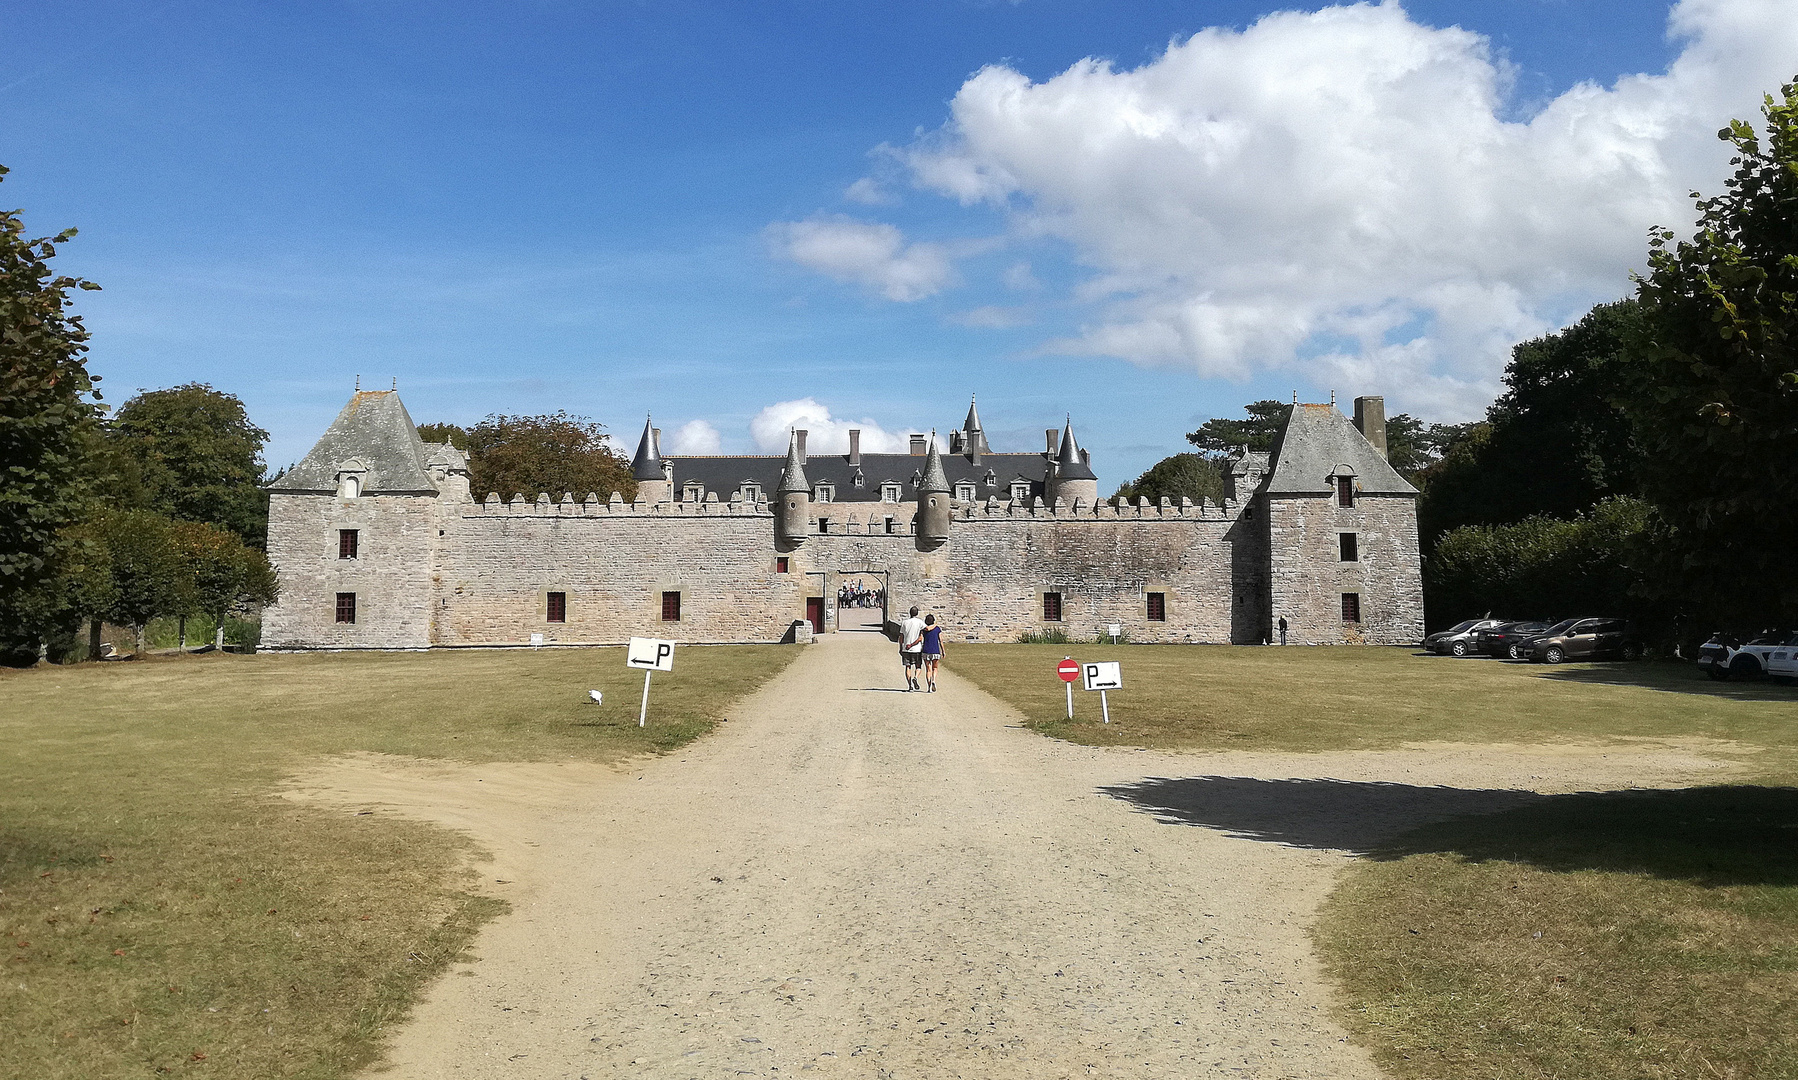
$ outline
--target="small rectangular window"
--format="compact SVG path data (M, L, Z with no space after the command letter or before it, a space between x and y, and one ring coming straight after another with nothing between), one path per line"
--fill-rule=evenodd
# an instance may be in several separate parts
M1011 488L1011 497L1012 501L1022 503L1027 501L1029 497L1029 486L1024 484L1014 484Z
M1358 562L1358 536L1354 533L1346 532L1339 534L1339 550L1340 560L1344 562Z
M776 572L782 574L788 573L790 565L788 557L777 557L776 564Z
M681 595L679 591L664 591L662 595L662 622L679 622L681 617Z
M896 533L896 523L895 518L889 516L885 518L885 534L892 535Z
M1350 623L1359 623L1361 619L1360 597L1358 593L1342 593L1341 598L1341 607L1342 621Z
M1045 592L1042 597L1043 620L1049 622L1057 622L1062 621L1062 595L1058 592Z
M829 530L830 519L826 517L820 517L818 520L818 530L820 534L827 534Z
M1354 478L1347 476L1341 476L1336 479L1338 502L1340 507L1353 507L1355 498Z
M356 624L356 594L352 592L341 592L336 594L336 603L335 622L342 624Z
M349 560L358 559L358 551L359 531L354 529L339 529L339 558Z
M547 596L546 611L546 621L553 623L566 623L566 594L562 592L549 592Z
M1146 616L1149 621L1166 622L1165 601L1165 593L1161 592L1147 592Z
M958 485L956 489L956 499L963 502L971 502L975 500L976 496L976 490L974 485L968 484L966 485Z

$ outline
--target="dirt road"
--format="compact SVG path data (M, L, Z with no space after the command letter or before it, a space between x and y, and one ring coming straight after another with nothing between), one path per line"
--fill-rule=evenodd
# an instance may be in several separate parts
M354 808L380 805L468 830L495 855L482 881L514 909L480 935L476 959L440 982L393 1044L389 1077L413 1078L775 1077L800 1072L871 1078L1246 1077L1375 1077L1376 1069L1326 1016L1327 995L1305 929L1351 848L1428 817L1499 805L1539 792L1717 778L1724 767L1693 753L1646 748L1640 753L1432 750L1324 755L1174 755L1062 745L1021 729L1014 711L949 674L936 695L903 694L892 646L875 635L836 635L821 641L733 713L723 730L681 753L628 770L562 765L441 766L370 756L335 762L295 782L294 796Z

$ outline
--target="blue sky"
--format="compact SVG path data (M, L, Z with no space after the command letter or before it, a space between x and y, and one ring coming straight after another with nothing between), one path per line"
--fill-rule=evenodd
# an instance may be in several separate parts
M911 4L713 3L5 4L10 59L0 70L0 198L39 232L79 226L60 266L105 286L81 297L107 399L195 380L238 394L271 436L271 466L303 455L352 389L397 381L414 419L472 423L486 413L571 410L630 439L646 410L684 446L753 453L795 422L831 437L859 425L878 438L957 425L974 391L996 446L1024 450L1070 412L1107 489L1183 446L1182 434L1255 398L1384 392L1393 411L1465 420L1490 400L1509 345L1625 292L1650 223L1685 224L1687 187L1717 187L1725 158L1713 132L1798 70L1789 0L1420 2L1339 10L1254 3L944 2Z

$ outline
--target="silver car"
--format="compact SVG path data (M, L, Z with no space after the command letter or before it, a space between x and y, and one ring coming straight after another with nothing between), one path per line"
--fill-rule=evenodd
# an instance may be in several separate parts
M1490 618L1463 621L1448 629L1427 636L1423 643L1424 649L1436 653L1464 657L1477 650L1474 639L1477 633L1503 624L1507 620Z

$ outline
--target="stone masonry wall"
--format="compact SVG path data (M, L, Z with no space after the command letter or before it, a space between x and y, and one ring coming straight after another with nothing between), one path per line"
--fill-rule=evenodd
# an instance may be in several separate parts
M1414 498L1409 496L1361 494L1352 508L1339 507L1334 496L1285 496L1258 500L1267 507L1271 570L1270 591L1271 619L1287 618L1292 641L1312 643L1408 644L1420 641L1423 635L1421 572ZM1342 618L1342 593L1361 595L1361 624L1347 624ZM1340 558L1340 533L1356 533L1359 560L1345 563Z
M263 613L263 641L276 648L424 648L431 644L432 569L442 527L438 497L372 495L348 500L330 495L275 494L270 499L268 550L280 577L281 597ZM356 623L336 623L336 593L356 594ZM357 558L339 559L339 533L343 529L358 530Z

